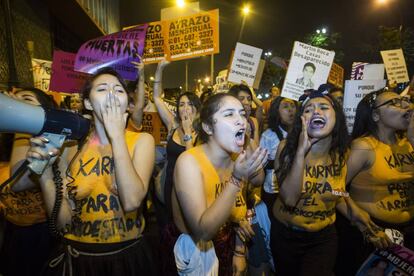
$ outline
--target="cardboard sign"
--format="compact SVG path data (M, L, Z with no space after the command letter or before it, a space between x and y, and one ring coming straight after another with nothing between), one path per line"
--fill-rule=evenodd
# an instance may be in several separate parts
M244 80L251 88L253 85L256 77L256 73L258 68L261 56L263 50L252 46L240 43L237 43L236 46L228 76L228 81L234 83L239 84Z
M390 83L396 82L397 83L401 83L410 82L409 77L402 49L398 49L394 50L381 51L381 55L383 59L388 79Z
M49 91L50 80L51 76L52 68L52 62L47 60L36 59L32 59L32 68L34 83L34 87L44 91Z
M330 73L328 77L328 82L336 86L337 87L343 88L344 76L344 68L339 65L335 63L333 63Z
M375 275L392 276L399 275L403 276L414 275L414 251L399 245L398 245L382 250L378 250L374 251L364 263L359 270L355 276Z
M335 52L312 46L301 42L295 41L291 56L289 65L283 86L281 96L296 100L301 96L306 89L317 89L322 84L326 83L333 63Z
M353 62L352 66L351 79L352 80L380 80L384 79L384 70L385 72L384 64L372 64L361 62Z
M163 21L163 33L167 46L165 50L168 60L179 60L219 53L219 10L216 9L211 11L202 12L189 16Z
M143 53L147 24L143 24L123 31L104 36L88 41L81 46L76 55L75 66L75 70L86 73L93 74L101 68L109 66L116 70L122 77L128 80L135 80L137 77L137 70L131 62L133 61L138 62L140 57Z
M55 50L53 55L52 74L50 84L50 90L61 92L72 93L80 93L83 86L87 78L87 74L79 72L74 71L74 65L76 54L62 51Z
M167 142L168 130L164 125L161 120L159 114L156 112L144 112L142 126L141 132L146 132L150 134L154 137L155 143L157 145L166 145Z
M361 99L367 94L374 91L384 88L386 85L386 80L346 80L345 85L344 98L344 102L343 107L346 118L348 131L351 133L353 128L357 106Z

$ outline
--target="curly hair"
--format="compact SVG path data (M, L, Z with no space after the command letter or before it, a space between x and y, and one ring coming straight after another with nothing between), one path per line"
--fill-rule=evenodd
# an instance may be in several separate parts
M347 151L349 148L349 137L346 126L345 116L340 106L334 101L330 95L326 95L332 102L335 113L336 121L331 134L332 136L332 142L329 150L329 154L333 163L339 162L340 169L345 165ZM302 107L296 114L292 129L289 133L286 139L286 143L279 157L279 163L280 165L276 172L280 185L282 183L291 169L295 158L300 136L302 129L302 124L301 117L304 110Z

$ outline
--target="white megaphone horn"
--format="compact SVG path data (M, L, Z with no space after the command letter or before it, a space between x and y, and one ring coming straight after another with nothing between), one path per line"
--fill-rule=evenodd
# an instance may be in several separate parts
M70 139L79 140L83 138L89 133L90 121L78 114L68 111L46 108L29 104L15 100L5 95L0 93L0 132L9 133L24 133L31 134L36 136L41 135L45 137L49 140L48 147L52 147L60 148L66 139ZM41 174L49 161L34 161L28 166L34 173Z

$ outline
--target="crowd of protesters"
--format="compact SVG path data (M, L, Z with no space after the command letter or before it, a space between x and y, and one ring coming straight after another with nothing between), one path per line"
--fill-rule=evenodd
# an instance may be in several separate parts
M325 84L316 89L310 89L297 101L279 96L281 87L273 86L270 90L271 98L261 103L253 89L244 84L232 86L226 94L208 90L201 99L193 92L187 91L179 95L173 108L163 99L163 73L169 62L163 61L158 64L152 89L145 81L143 63L136 63L140 78L130 87L117 72L110 68L102 68L87 80L80 96L67 97L59 107L88 116L93 124L85 140L67 141L61 148L45 147L50 141L43 136L33 137L26 134L2 135L2 140L11 140L10 154L3 154L0 164L0 183L4 182L26 161L51 160L41 176L26 171L0 190L1 225L0 275L335 275L354 275L373 249L391 247L395 241L386 233L386 229L398 230L404 238L404 246L414 250L414 122L410 98L399 94L389 87L368 94L359 103L352 133L348 133L342 107L344 95L342 89ZM155 145L153 136L142 131L144 112L157 111L168 132L166 147ZM16 100L48 108L59 108L53 99L41 90L27 88L5 93ZM146 228L155 218L159 241L155 247L148 240Z

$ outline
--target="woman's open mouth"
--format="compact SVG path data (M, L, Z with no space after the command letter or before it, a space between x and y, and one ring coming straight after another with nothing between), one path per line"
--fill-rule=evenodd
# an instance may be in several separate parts
M245 138L245 128L244 128L240 129L240 130L236 132L235 137L235 141L237 146L242 147L243 147Z
M324 128L324 127L326 124L326 122L324 118L322 117L312 117L309 125L311 129L320 129Z

